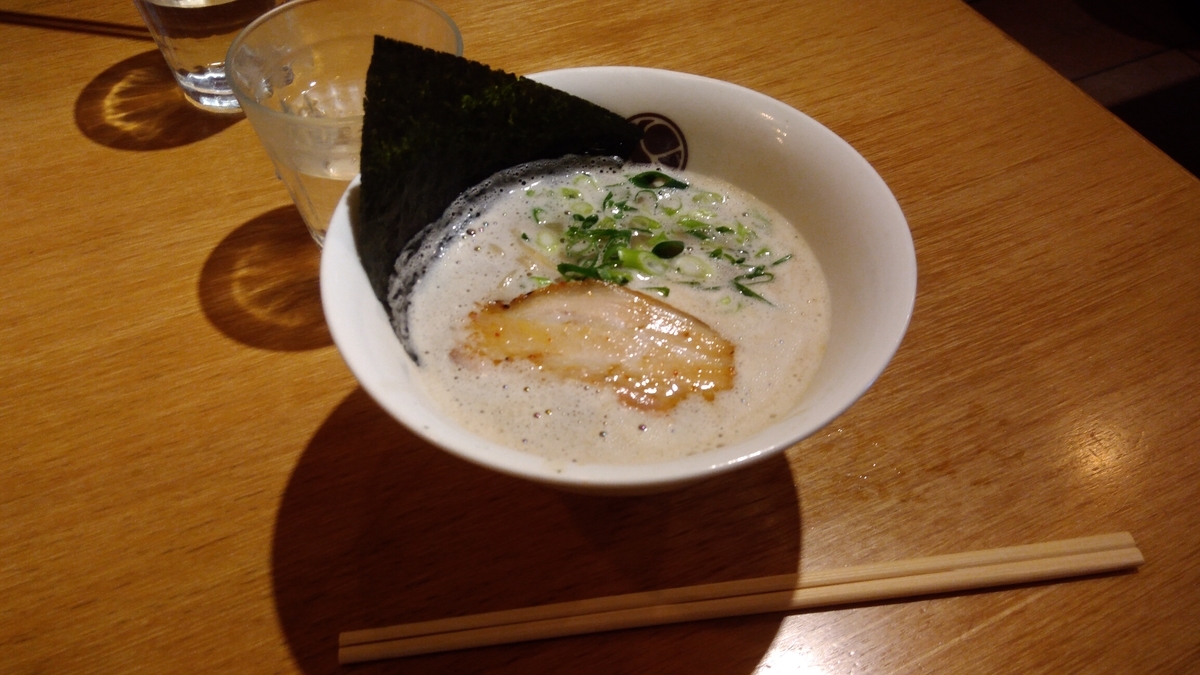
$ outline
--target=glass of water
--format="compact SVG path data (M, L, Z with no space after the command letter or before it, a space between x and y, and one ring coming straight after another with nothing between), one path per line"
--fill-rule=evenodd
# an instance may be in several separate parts
M235 38L226 57L227 74L234 93L316 241L321 244L337 201L358 172L366 75L376 34L451 53L462 55L462 37L450 16L424 0L292 0L259 17Z
M249 23L269 10L281 4L285 0L133 0L173 74L189 101L200 108L214 112L239 112L239 106L227 82L224 67L226 52L234 37Z

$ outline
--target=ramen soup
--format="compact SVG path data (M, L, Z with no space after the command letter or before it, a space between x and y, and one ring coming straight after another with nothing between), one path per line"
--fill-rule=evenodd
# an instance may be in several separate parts
M713 449L748 437L788 415L820 363L830 328L828 292L818 262L796 229L765 204L726 183L701 175L651 165L560 164L551 174L526 171L476 193L412 291L407 309L409 334L426 392L444 412L480 437L545 457L556 463L641 463L669 460Z

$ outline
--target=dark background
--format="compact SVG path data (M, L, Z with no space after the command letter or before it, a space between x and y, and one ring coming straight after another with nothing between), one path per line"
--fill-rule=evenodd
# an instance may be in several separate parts
M984 17L1099 102L1194 174L1200 176L1200 0L975 0L968 3Z

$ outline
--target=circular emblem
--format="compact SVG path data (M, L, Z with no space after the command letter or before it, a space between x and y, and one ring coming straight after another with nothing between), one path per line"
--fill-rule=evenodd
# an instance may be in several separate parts
M630 160L636 162L661 164L666 167L678 169L686 169L688 158L687 142L680 127L667 117L657 113L646 112L629 117L628 120L642 128L644 133L638 148L632 153Z

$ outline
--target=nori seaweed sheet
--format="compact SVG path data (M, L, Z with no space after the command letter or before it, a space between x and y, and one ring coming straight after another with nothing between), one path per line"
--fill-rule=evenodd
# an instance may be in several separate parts
M436 221L458 195L500 170L534 160L556 158L570 154L628 157L640 139L643 130L613 112L562 91L456 56L377 36L366 82L361 158L360 208L354 234L359 256L376 295L387 306L388 281L401 250L424 227Z

